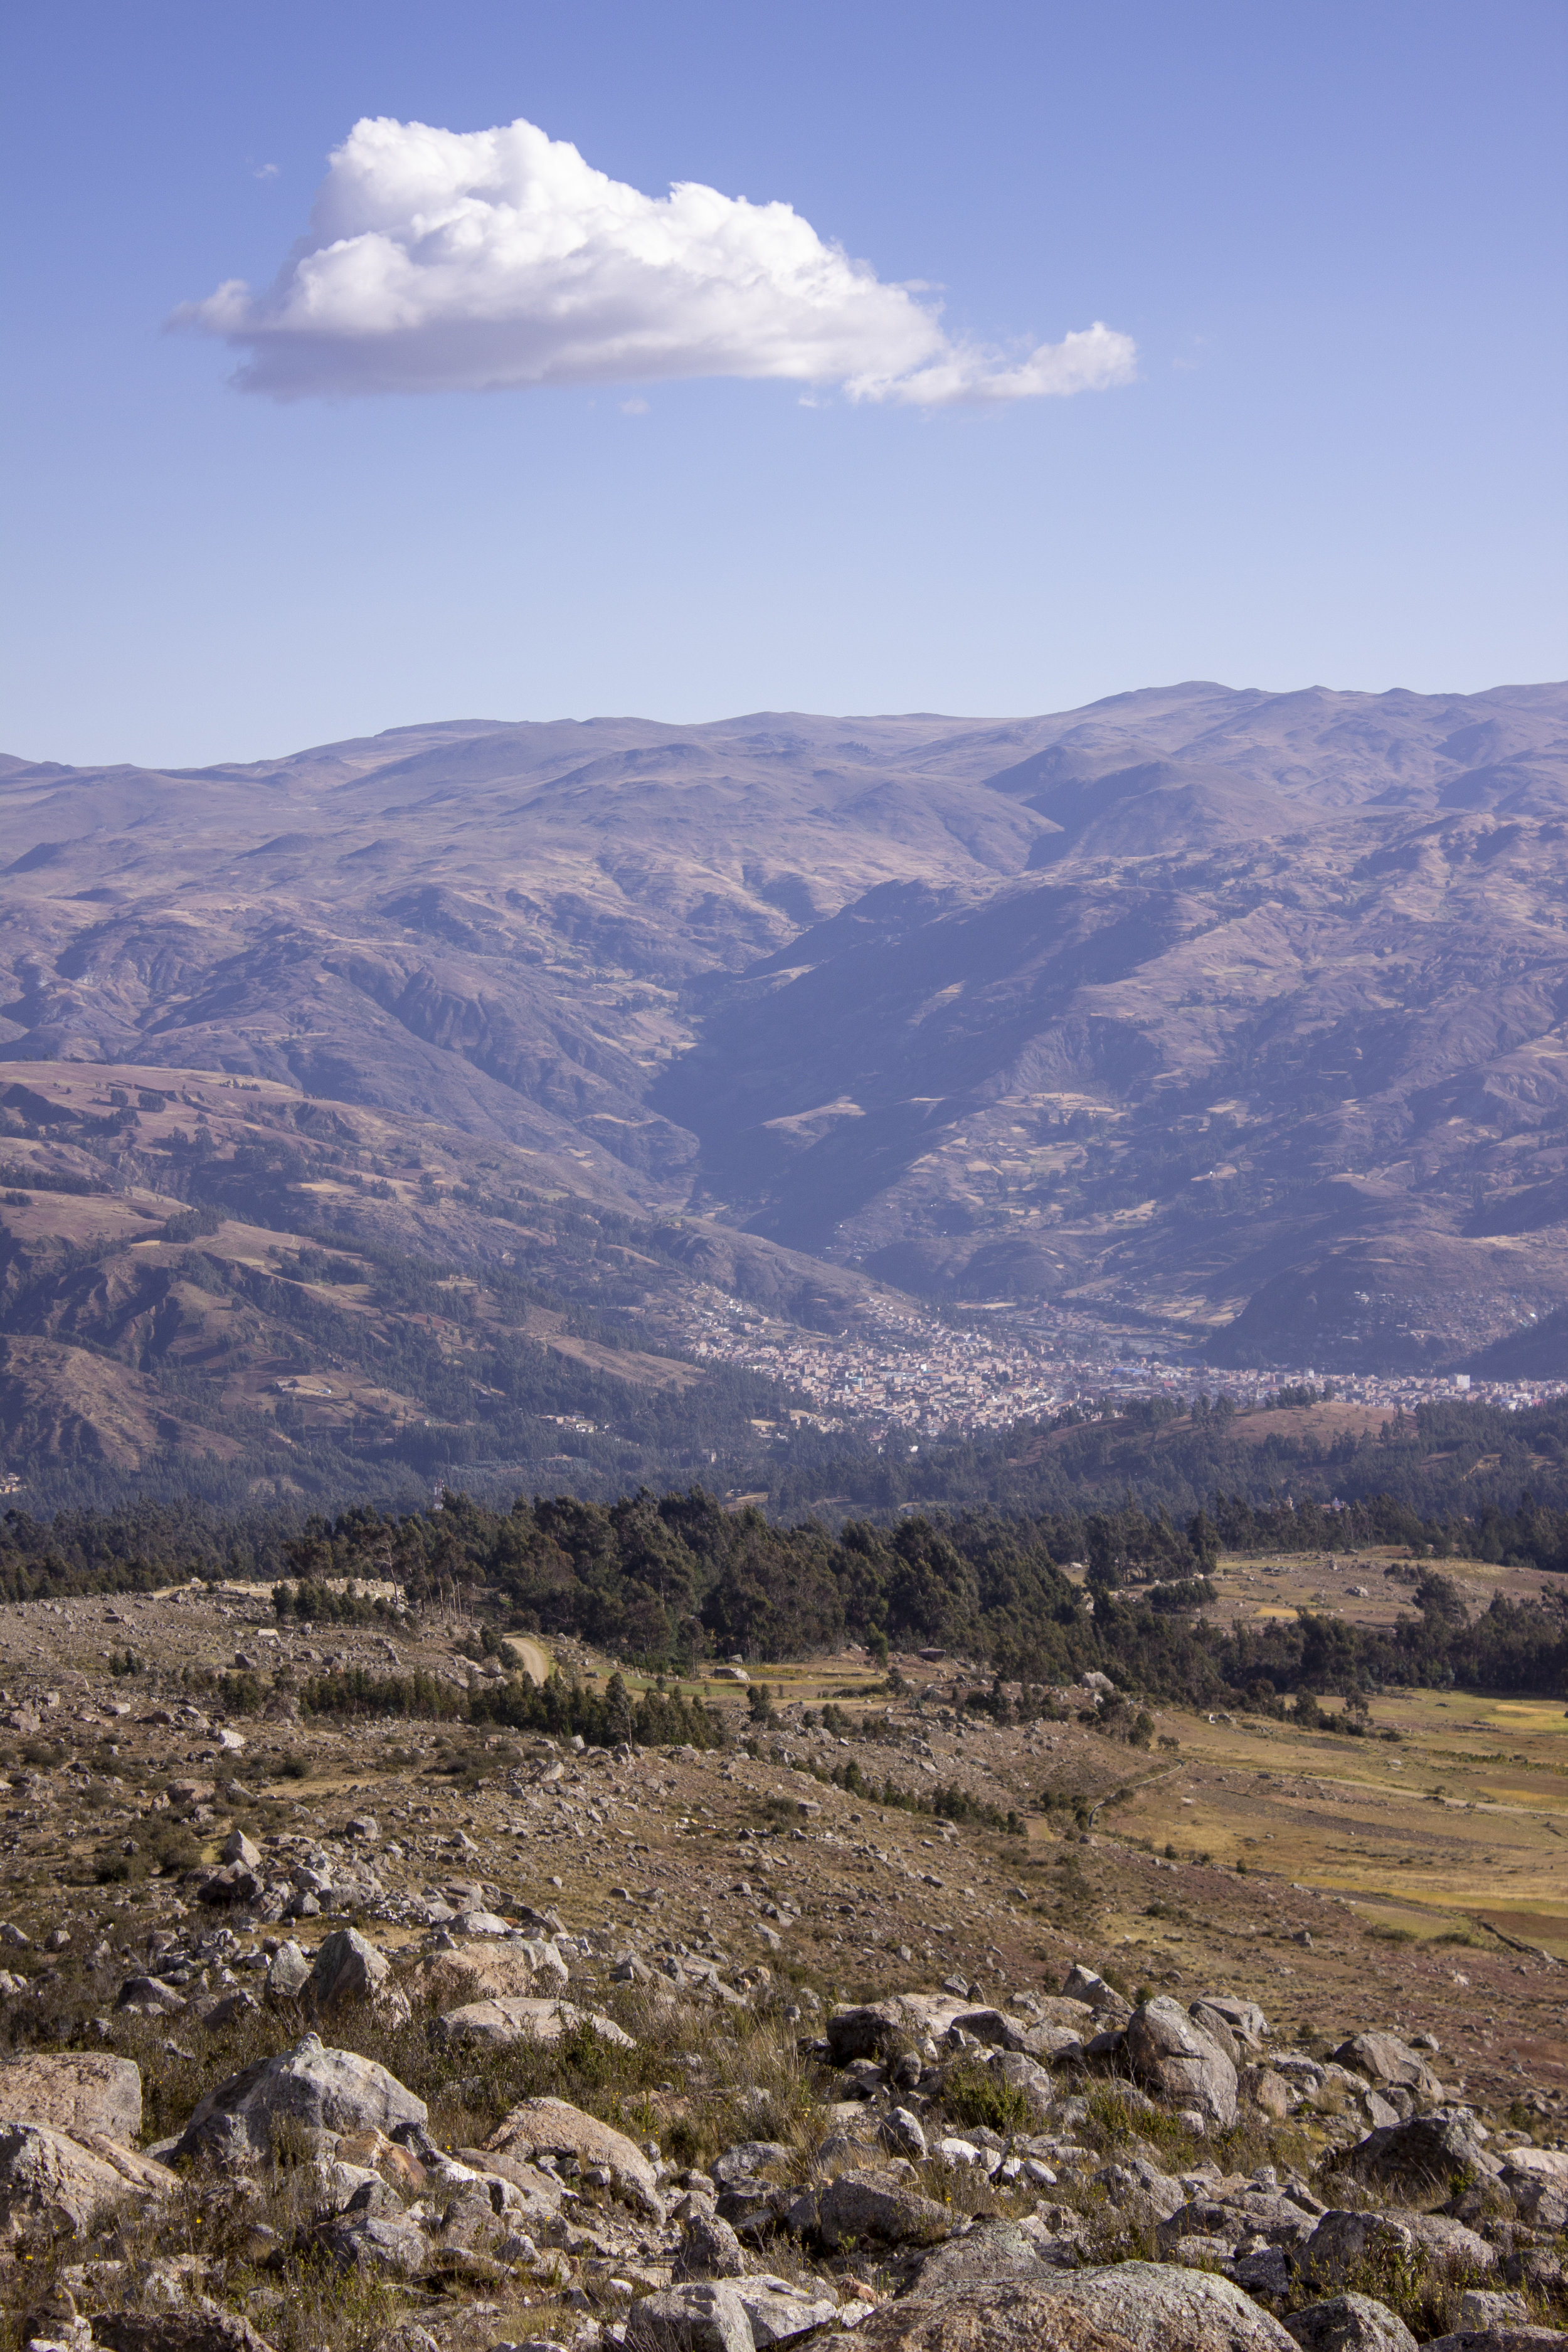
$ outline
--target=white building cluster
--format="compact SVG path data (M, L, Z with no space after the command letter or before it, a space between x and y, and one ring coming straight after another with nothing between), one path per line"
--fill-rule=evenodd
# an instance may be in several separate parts
M949 1436L1004 1429L1021 1421L1049 1418L1075 1405L1088 1410L1146 1396L1227 1398L1237 1409L1258 1406L1283 1389L1331 1385L1336 1400L1395 1410L1440 1400L1486 1400L1514 1410L1568 1392L1568 1381L1534 1384L1473 1382L1468 1375L1330 1375L1312 1368L1229 1370L1154 1354L1110 1355L1104 1342L1070 1352L999 1316L989 1329L951 1326L932 1318L888 1314L873 1326L833 1337L773 1319L744 1302L714 1290L707 1295L688 1343L698 1359L731 1364L777 1381L811 1402L800 1417L819 1429L853 1426L873 1437L898 1432Z

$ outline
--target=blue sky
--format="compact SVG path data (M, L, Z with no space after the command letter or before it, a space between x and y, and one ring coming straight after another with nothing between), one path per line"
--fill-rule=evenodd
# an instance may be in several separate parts
M644 713L679 721L759 709L1025 713L1193 676L1247 685L1468 689L1563 674L1565 11L1550 5L1049 5L708 6L268 0L268 6L13 0L3 36L8 220L4 748L33 757L195 764L438 717ZM675 322L651 379L595 360L584 381L353 394L330 353L290 400L231 385L243 354L209 331L164 331L169 314L242 278L256 308L307 226L330 154L366 116L470 134L523 119L626 188L662 201L677 181L793 209L824 244L869 266L883 291L869 338L924 333L933 351L889 362L892 389L856 397L851 360L815 385L791 375L683 377L686 324ZM1136 360L1068 396L978 397L1095 320L1136 346ZM963 397L924 398L932 357Z

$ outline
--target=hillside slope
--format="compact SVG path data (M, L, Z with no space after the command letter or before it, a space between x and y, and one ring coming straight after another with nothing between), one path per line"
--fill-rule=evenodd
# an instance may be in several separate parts
M472 720L405 730L250 765L178 773L0 761L6 865L0 1047L16 1060L135 1063L249 1076L552 1157L581 1188L629 1211L687 1212L938 1295L1093 1308L1113 1327L1237 1361L1347 1369L1463 1364L1568 1303L1568 965L1563 939L1568 831L1568 688L1522 686L1470 697L1240 692L1194 683L1026 720L753 717L687 729L623 719L523 727Z

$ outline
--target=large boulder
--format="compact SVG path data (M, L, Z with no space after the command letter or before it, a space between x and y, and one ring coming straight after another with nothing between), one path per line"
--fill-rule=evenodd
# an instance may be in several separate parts
M1369 2276L1385 2268L1403 2271L1414 2261L1428 2263L1453 2274L1492 2271L1497 2263L1496 2251L1486 2240L1457 2220L1409 2210L1398 2214L1331 2210L1322 2216L1298 2258L1300 2275L1307 2284L1329 2294L1342 2289L1351 2278Z
M615 2192L660 2221L664 2211L651 2162L627 2137L562 2099L543 2097L524 2101L510 2110L486 2144L486 2151L511 2155L526 2161L545 2154L560 2159L574 2158L584 2168L602 2166L609 2171Z
M840 2174L816 2194L814 2235L829 2250L868 2239L892 2244L931 2244L947 2237L953 2220L950 2209L910 2187L897 2175L850 2169Z
M326 2022L362 2009L372 2009L389 2025L406 2022L411 2011L407 1997L392 1984L390 1961L355 1929L349 1927L331 1933L322 1942L299 1997L308 2015Z
M634 2038L608 2018L560 1999L528 1996L512 1996L472 2001L439 2016L432 2029L433 2040L442 2043L478 2043L500 2048L523 2042L553 2044L583 2027L613 2047L634 2048Z
M834 2320L838 2307L825 2286L816 2291L773 2275L736 2280L735 2291L749 2323L756 2352L766 2352L769 2347L788 2342Z
M1198 2109L1208 2119L1226 2127L1237 2119L1237 2072L1233 2061L1202 2031L1174 2000L1162 1994L1142 2004L1132 2014L1127 2028L1126 2050L1135 2074L1162 2097Z
M647 2296L633 2305L626 2324L626 2352L755 2352L752 2326L736 2289L725 2282L709 2284L687 2283Z
M1096 2324L1121 2335L1141 2352L1294 2352L1293 2342L1278 2322L1228 2279L1207 2273L1138 2262L1054 2273L1048 2294L1075 2306Z
M1356 2035L1340 2045L1331 2054L1336 2063L1365 2076L1374 2084L1406 2088L1422 2097L1439 2098L1443 2088L1420 2054L1394 2034L1383 2032L1369 2032Z
M1397 2314L1377 2299L1352 2293L1312 2304L1287 2315L1283 2324L1304 2352L1416 2352L1416 2339Z
M1568 2228L1568 2150L1525 2147L1508 2150L1503 2157L1500 2185L1510 2197L1518 2214L1535 2228L1556 2234Z
M1464 2111L1442 2110L1374 2129L1336 2159L1338 2167L1362 2182L1418 2195L1440 2187L1454 2190L1480 2178L1496 2176L1502 2168L1475 2135L1473 2117Z
M954 2288L992 2283L1009 2278L1039 2278L1054 2268L1042 2255L1034 2239L1014 2221L978 2221L973 2229L934 2248L921 2263L917 2290L922 2296Z
M445 2007L456 2006L479 2000L563 1992L569 1980L568 1964L552 1938L509 1937L502 1939L455 1943L423 1957L405 1981L415 1998L433 1997Z
M858 2326L816 2337L812 2352L1135 2352L1131 2340L1058 2299L1037 2282L1012 2279L930 2295L910 2294L872 2310ZM1198 2352L1194 2344L1170 2347L1172 2352Z
M280 2127L290 2126L339 2134L375 2129L391 2137L401 2126L427 2123L427 2106L378 2063L350 2052L326 2047L316 2034L309 2034L279 2054L258 2061L220 2084L196 2105L175 2150L176 2157L209 2156L223 2161L250 2164L268 2155Z
M128 2060L103 2053L27 2054L0 2065L0 2119L42 2125L73 2135L96 2131L128 2147L142 2129L142 2089L139 2066Z
M1047 2279L1012 2278L926 2294L922 2288L873 2311L856 2330L817 2338L819 2352L1298 2352L1292 2339L1271 2316L1224 2277L1134 2262L1099 2269L1052 2272Z
M1564 2352L1568 2345L1568 2333L1525 2321L1511 2326L1464 2328L1427 2341L1423 2352Z
M84 2234L95 2213L122 2203L166 2197L179 2185L174 2173L152 2159L135 2154L100 2134L91 2147L44 2124L0 2123L0 2240L24 2243Z

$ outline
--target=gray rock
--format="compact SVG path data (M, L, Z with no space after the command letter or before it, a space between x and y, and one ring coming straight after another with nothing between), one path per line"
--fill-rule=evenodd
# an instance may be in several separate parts
M1291 2261L1282 2247L1272 2244L1236 2255L1226 2273L1253 2298L1282 2298L1289 2292L1292 2283Z
M1394 2034L1373 2032L1356 2035L1341 2045L1331 2054L1337 2063L1369 2078L1374 2084L1407 2088L1424 2097L1440 2097L1442 2086L1419 2054Z
M1007 2280L928 2296L910 2294L874 2309L857 2326L816 2337L812 2352L1133 2352L1128 2337L1100 2326L1074 2307L1061 2303L1037 2281ZM1168 2352L1198 2352L1195 2344L1180 2343Z
M351 2214L327 2222L314 2232L312 2242L341 2269L401 2278L416 2277L431 2260L431 2244L421 2229L405 2216L366 2213Z
M737 2290L731 2284L690 2283L649 2294L633 2305L625 2327L627 2352L755 2352L752 2326Z
M1536 2228L1556 2234L1568 2228L1568 2151L1531 2147L1510 2149L1503 2155L1500 2185L1509 2195L1518 2214Z
M927 2135L918 2117L907 2107L896 2106L885 2117L880 2127L880 2137L889 2151L917 2163L924 2160L928 2153Z
M231 1832L221 1849L222 1860L226 1864L242 1864L253 1871L260 1869L262 1859L261 1853L242 1831L236 1829Z
M1013 2221L979 2221L971 2231L934 2248L921 2263L916 2291L923 2296L942 2291L1013 2278L1039 2278L1053 2267L1042 2255L1033 2237Z
M1474 2136L1473 2119L1462 2112L1442 2111L1374 2129L1338 2158L1338 2166L1361 2181L1419 2192L1436 2186L1454 2188L1464 2179L1497 2176L1501 2165Z
M1023 2053L1003 2051L991 2061L992 2071L1011 2088L1021 2092L1037 2118L1043 2120L1054 2096L1054 2085L1049 2072L1035 2058Z
M925 2294L921 2289L872 2311L858 2327L816 2339L824 2352L1297 2352L1281 2326L1227 2279L1161 2265L1127 2263L1101 2268L1049 2272L1044 2279L1011 2278Z
M734 2288L749 2323L756 2352L766 2352L766 2347L789 2341L835 2319L838 2309L831 2295L825 2291L815 2294L783 2279L770 2276L739 2281Z
M291 2000L299 1997L311 1975L311 1964L296 1941L289 1940L282 1943L273 1957L268 1972L267 1990L268 1997L274 2000Z
M1524 2296L1519 2293L1469 2289L1461 2295L1458 2317L1460 2330L1499 2328L1529 2323L1531 2316Z
M178 2187L176 2177L160 2163L123 2148L104 2135L94 2135L91 2146L45 2125L0 2123L0 2239L19 2243L84 2234L94 2211L116 2203L165 2198Z
M833 2063L842 2068L857 2060L869 2059L881 2063L899 2054L911 2041L909 2026L896 2004L889 2002L847 2006L833 2011L826 2022L825 2032Z
M1109 2014L1124 2022L1131 2014L1131 2005L1097 1973L1076 1963L1069 1969L1062 1986L1063 1997L1086 2003L1092 2011L1102 2017Z
M1235 2063L1200 2030L1174 2000L1158 1995L1134 2011L1127 2029L1126 2048L1135 2074L1166 2098L1194 2107L1209 2119L1226 2126L1236 2121L1238 2076Z
M154 1977L136 1976L126 1979L120 1988L115 2005L117 2011L151 2016L172 2015L184 2011L187 2002L175 1988Z
M601 2040L619 2048L634 2048L634 2039L610 2019L561 1999L531 1996L510 1996L474 2001L442 2014L435 2022L432 2038L443 2043L472 2042L502 2049L526 2041L544 2044L559 2042L584 2025Z
M736 2143L721 2153L711 2167L712 2177L720 2189L730 2189L754 2179L758 2174L787 2163L792 2152L785 2144L771 2141L753 2140Z
M964 2033L986 2046L1012 2052L1022 2052L1027 2049L1025 2028L994 2006L962 2011L952 2018L947 2030Z
M1428 2341L1423 2352L1561 2352L1568 2344L1568 2333L1527 2323L1497 2328L1462 2329Z
M1415 2352L1416 2341L1403 2320L1383 2302L1357 2294L1347 2294L1308 2305L1288 2315L1283 2324L1304 2352Z
M328 2021L361 2008L371 2008L389 2024L405 2023L411 2011L407 1997L390 1984L390 1963L353 1927L338 1930L323 1939L299 1997L309 2015Z
M1211 2273L1141 2263L1053 2273L1050 2292L1143 2352L1291 2352L1293 2341L1279 2324L1230 2281Z
M174 2153L183 2158L205 2154L247 2165L269 2154L279 2126L289 2124L341 2134L376 2128L390 2137L403 2125L427 2123L427 2107L383 2067L351 2052L329 2048L310 2033L279 2054L258 2061L215 2087L195 2108Z
M93 2342L110 2352L271 2352L268 2343L241 2315L229 2311L201 2296L173 2310L95 2313L91 2322Z
M853 2169L838 2175L816 2195L816 2235L828 2249L868 2238L892 2244L932 2244L947 2237L952 2218L949 2209L904 2184L894 2175Z
M526 2100L510 2111L487 2144L487 2149L528 2160L546 2154L557 2158L575 2158L584 2168L605 2167L616 2193L662 2221L664 2210L651 2162L629 2137L558 2097Z
M1300 2274L1307 2284L1331 2294L1342 2287L1347 2279L1382 2263L1405 2264L1415 2256L1453 2272L1493 2270L1497 2258L1494 2248L1460 2221L1408 2210L1400 2214L1333 2210L1322 2216L1299 2257Z
M1226 2024L1230 2032L1244 2044L1260 2046L1268 2040L1268 2029L1265 2014L1256 2002L1225 1994L1204 1994L1191 2005L1195 2018L1200 2009Z
M685 2221L672 2269L672 2279L677 2282L707 2279L732 2279L743 2276L749 2268L748 2259L732 2227L714 2214L697 2211Z
M1184 2187L1146 2158L1134 2158L1128 2162L1106 2166L1094 2175L1095 2180L1105 2189L1108 2200L1116 2209L1127 2210L1132 2219L1146 2223L1166 2221L1190 2202Z
M14 2122L43 2124L71 2135L97 2131L129 2147L139 2136L142 2128L142 2088L139 2067L129 2059L97 2053L27 2054L0 2065L0 2117Z

